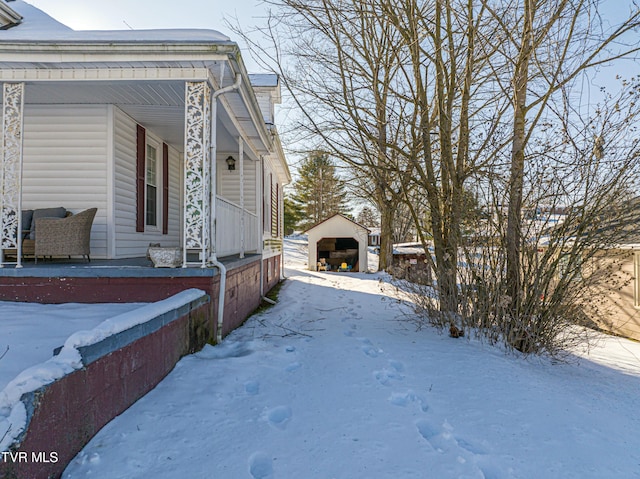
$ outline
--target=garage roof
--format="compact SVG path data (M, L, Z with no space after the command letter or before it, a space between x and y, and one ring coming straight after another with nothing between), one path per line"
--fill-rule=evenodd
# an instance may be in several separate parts
M328 221L337 216L339 216L359 227L367 231L368 232L370 232L370 230L364 226L358 223L344 215L340 213L337 213L325 219L313 226L306 230L304 233L307 233L312 230L318 227L324 223Z

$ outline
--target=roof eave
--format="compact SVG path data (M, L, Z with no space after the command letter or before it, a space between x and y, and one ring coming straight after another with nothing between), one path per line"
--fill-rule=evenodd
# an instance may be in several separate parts
M21 23L23 17L16 12L12 9L5 3L0 1L0 29L4 30L15 26Z

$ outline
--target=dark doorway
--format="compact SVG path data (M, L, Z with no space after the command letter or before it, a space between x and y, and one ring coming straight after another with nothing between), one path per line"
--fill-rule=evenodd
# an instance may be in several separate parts
M355 272L359 270L359 243L353 238L322 238L317 244L317 256L318 270L335 271L353 271Z

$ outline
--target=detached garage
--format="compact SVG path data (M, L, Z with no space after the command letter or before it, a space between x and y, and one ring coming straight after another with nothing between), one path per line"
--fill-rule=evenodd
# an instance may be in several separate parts
M367 252L369 230L361 225L340 214L336 214L311 228L306 232L308 236L309 270L343 271L366 272L368 263Z

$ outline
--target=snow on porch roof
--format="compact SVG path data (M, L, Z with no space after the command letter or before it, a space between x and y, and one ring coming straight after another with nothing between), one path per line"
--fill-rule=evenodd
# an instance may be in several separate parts
M277 74L262 73L260 74L249 74L249 76L252 86L257 87L277 87L279 83L279 78Z
M7 30L0 31L0 40L8 41L50 43L64 42L101 43L107 42L112 43L134 43L154 42L173 43L230 42L229 37L215 30L199 29L167 29L133 30L76 31L54 19L41 10L21 0L14 0L9 7L24 18L21 23Z

